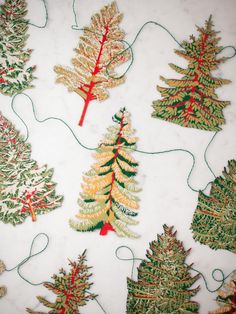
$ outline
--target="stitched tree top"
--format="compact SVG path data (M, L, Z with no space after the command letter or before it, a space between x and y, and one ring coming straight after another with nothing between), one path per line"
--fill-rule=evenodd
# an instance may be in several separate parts
M127 61L130 57L130 53L125 51L125 46L123 42L124 32L120 30L119 25L122 19L123 15L119 12L115 2L110 3L112 4L106 6L98 13L92 16L90 26L84 28L84 33L81 37L79 47L75 49L76 55L72 60L73 70L67 67L55 66L54 69L57 74L57 82L65 84L70 92L77 92L84 100L84 108L79 123L80 126L82 126L89 103L93 100L97 100L101 101L107 99L109 95L107 89L118 85L124 82L124 76L120 78L116 78L115 68ZM109 74L107 67L109 64Z
M53 169L47 169L46 165L40 168L35 161L31 159L31 148L30 144L26 143L23 138L11 123L0 113L0 191L0 220L6 223L10 223L14 225L21 223L29 216L35 221L37 214L43 214L53 210L61 205L63 197L61 196L57 196L55 192L55 184L51 180L53 173Z
M198 204L193 217L191 228L193 231L193 238L197 241L208 246L213 249L226 249L236 254L236 161L231 159L228 163L228 170L224 167L223 175L216 178L212 184L211 190L209 196L200 191L198 199Z
M227 101L220 101L214 90L224 84L230 83L230 81L217 77L212 76L211 71L216 70L221 63L225 61L225 58L216 58L222 47L217 45L220 39L216 36L218 32L213 30L212 16L205 23L205 27L197 27L199 34L198 38L191 36L189 42L185 41L181 44L183 50L175 50L176 54L186 59L189 63L186 70L174 64L170 64L171 68L184 76L180 79L172 79L160 78L170 87L163 87L157 86L157 90L161 93L162 99L153 102L154 111L152 117L158 118L178 124L184 127L194 128L211 131L217 131L221 129L220 126L225 123L222 109L231 102Z
M48 301L43 297L37 297L40 303L51 309L48 314L78 314L82 313L77 309L83 306L90 300L94 299L97 296L88 292L92 284L93 283L89 283L89 278L91 275L89 272L89 267L85 264L86 260L85 252L78 258L78 262L73 262L69 261L70 271L68 274L63 268L59 270L59 275L53 275L54 283L44 283L44 285L47 289L51 291L57 296L55 302ZM27 312L31 314L46 314L45 312L40 312L32 310L27 307Z
M25 68L25 63L29 60L32 50L28 49L24 49L28 37L27 33L28 27L28 22L25 18L27 13L25 0L5 0L5 3L0 6L0 93L11 96L33 86L30 84L34 78L33 73L36 67Z
M148 313L152 314L183 313L198 313L199 304L191 299L198 292L199 288L190 288L196 282L200 275L197 275L192 277L190 273L190 269L192 265L186 265L185 260L191 250L185 251L182 243L176 237L176 232L173 232L173 227L163 226L164 233L161 235L157 235L157 240L152 241L150 244L150 251L147 251L147 260L143 260L138 268L138 280L136 281L129 278L127 280L128 287L127 310L126 314L144 314Z
M123 108L113 118L115 125L109 128L107 133L98 148L94 157L96 161L91 170L84 175L83 180L81 198L77 201L80 207L80 211L77 217L82 221L70 220L70 226L79 231L92 231L96 229L100 229L100 235L106 235L109 230L114 231L120 236L137 237L138 235L127 228L127 225L134 225L138 223L132 218L137 215L138 203L138 198L132 194L140 190L136 187L137 183L133 178L136 176L138 163L131 155L132 150L135 149L137 138L132 136L134 132L131 127L130 114Z

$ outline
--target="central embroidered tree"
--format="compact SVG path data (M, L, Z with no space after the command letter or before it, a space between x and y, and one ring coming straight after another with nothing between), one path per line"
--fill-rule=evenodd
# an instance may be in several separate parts
M173 227L164 226L164 234L157 236L157 240L150 242L150 251L147 251L147 260L143 260L138 268L138 280L136 281L128 278L127 285L128 283L127 314L144 314L148 313L152 314L185 313L193 313L197 314L199 306L197 302L190 300L199 291L199 287L191 289L190 288L198 279L199 275L192 277L190 273L191 265L188 266L185 262L185 260L191 250L185 251L182 243L176 239L176 233L172 231Z
M178 124L184 127L194 128L211 131L217 131L221 129L220 125L224 124L225 120L222 111L223 108L231 102L227 101L219 101L214 89L231 82L229 80L213 77L211 71L216 70L221 63L225 61L225 58L217 58L217 54L221 51L222 47L217 46L220 39L216 36L217 32L213 30L212 16L206 22L204 28L197 27L199 34L197 40L194 36L190 36L191 42L184 41L181 45L184 50L176 50L176 54L186 59L189 63L188 68L184 69L171 63L170 68L183 75L182 79L170 79L160 78L170 87L169 88L157 86L157 90L161 93L162 99L153 102L154 111L152 115L154 117Z
M115 2L110 3L112 4L106 6L98 13L92 17L90 26L84 28L84 34L80 39L79 47L75 49L76 53L76 57L72 59L74 70L67 67L55 66L54 69L57 74L57 82L65 84L70 92L74 91L80 95L84 100L84 108L79 123L82 127L89 103L93 100L97 100L101 101L107 99L109 95L107 89L108 88L114 87L124 82L124 76L118 78L114 71L117 66L121 65L130 58L130 54L128 50L126 50L123 42L124 32L120 30L119 25L123 16L118 10Z
M125 109L121 109L118 113L114 115L113 120L116 124L108 129L108 133L100 144L94 157L98 163L93 165L91 170L83 178L84 184L82 185L83 191L78 202L81 209L79 213L76 217L82 220L81 222L70 220L70 226L79 231L92 231L95 229L100 229L100 235L106 235L109 230L114 231L120 236L137 237L139 236L127 228L127 225L134 225L138 223L132 217L137 215L136 211L138 208L138 198L131 193L139 191L136 185L134 178L137 172L137 168L138 164L135 159L131 157L130 152L135 149L137 138L131 136L134 132L131 127L130 115Z

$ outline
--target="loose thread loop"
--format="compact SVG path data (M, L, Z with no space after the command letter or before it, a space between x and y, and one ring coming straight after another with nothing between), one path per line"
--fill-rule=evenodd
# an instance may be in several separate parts
M233 55L228 57L224 57L225 60L227 60L231 59L236 56L236 47L235 47L232 45L227 45L229 46L222 47L222 48L219 52L218 54L222 52L224 50L230 48L234 50L234 51Z
M46 2L45 0L42 0L45 10L45 22L42 26L34 24L35 23L27 22L27 24L35 27L38 28L42 29L45 28L48 22L48 12Z
M101 304L98 300L96 296L94 299L103 312L103 313L108 314L105 310ZM87 293L90 294L94 294L90 292L91 291L86 290Z

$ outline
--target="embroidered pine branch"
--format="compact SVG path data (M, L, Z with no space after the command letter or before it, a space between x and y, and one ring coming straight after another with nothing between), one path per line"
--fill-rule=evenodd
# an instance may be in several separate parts
M35 221L37 215L46 213L60 206L64 197L61 196L57 196L55 192L55 184L51 181L53 173L53 169L47 169L46 165L40 168L39 168L35 160L30 159L31 153L31 148L30 144L26 143L23 138L11 123L0 113L0 149L1 153L0 158L0 185L1 189L0 208L0 220L6 223L10 223L14 225L21 223L29 216Z
M193 238L197 241L208 246L213 249L224 249L236 253L236 236L235 232L236 228L236 161L231 159L228 163L228 170L225 168L222 176L217 177L212 184L211 190L209 196L200 191L198 199L198 204L193 217L191 228L193 232Z
M25 63L29 60L32 50L28 49L24 49L28 37L27 33L28 27L25 17L27 13L25 0L5 0L4 4L0 5L0 91L2 94L11 96L33 86L30 84L34 78L33 73L36 67L25 68Z
M183 313L198 313L199 306L197 302L190 300L199 291L199 287L195 288L190 287L196 282L199 277L199 275L192 277L190 273L190 269L192 265L186 265L185 260L191 250L185 251L182 243L176 237L176 232L173 232L173 227L163 226L164 233L161 235L157 235L157 240L152 241L146 255L147 259L142 261L138 269L138 280L136 281L129 278L127 280L128 287L127 310L127 314L144 314L148 313L152 314Z
M0 298L1 298L6 295L7 291L7 288L4 286L0 286ZM6 269L6 267L3 261L1 259L0 261L0 276Z
M115 125L109 128L104 140L100 144L94 157L96 161L91 170L83 177L83 181L81 197L78 202L80 207L80 211L77 217L82 221L70 220L71 227L79 231L92 231L96 229L100 229L100 235L106 235L109 230L114 231L120 236L137 237L137 234L128 229L127 225L134 225L138 223L132 218L137 215L138 203L138 198L132 194L138 192L137 183L133 178L136 176L138 163L131 155L132 150L135 149L137 138L132 136L134 132L131 127L130 114L123 108L113 118Z
M48 301L43 297L37 297L40 303L51 309L48 314L79 314L80 312L77 308L84 306L90 300L96 298L96 295L89 292L92 283L89 283L89 279L91 275L89 272L90 267L86 266L86 251L78 258L78 262L69 262L70 268L70 272L68 273L63 269L59 269L59 275L53 275L54 283L44 283L45 287L56 295L56 300L53 302ZM31 310L27 308L27 312L31 314L46 314L45 312L40 312Z
M106 6L98 13L91 17L91 23L89 27L85 27L83 37L81 35L79 47L75 49L76 55L72 60L73 69L61 66L55 66L54 69L57 74L57 82L65 84L70 92L75 92L81 96L84 100L84 108L79 123L80 126L82 126L90 101L97 100L101 101L107 99L109 95L107 89L117 86L124 82L124 77L120 78L116 78L115 68L129 60L131 54L127 51L124 51L125 47L122 41L124 37L124 32L120 30L119 25L123 17L123 15L119 12L115 2L110 3L112 4ZM108 75L107 68L109 63L109 73Z
M198 38L191 36L189 42L185 41L182 44L183 50L179 50L175 51L177 55L181 56L189 62L187 70L173 64L169 66L178 73L183 75L182 79L172 79L160 78L170 87L163 87L157 86L157 90L161 93L162 99L153 102L154 111L151 116L178 124L184 127L194 128L211 131L218 131L225 122L222 110L225 106L229 105L230 101L222 101L218 99L215 89L231 81L220 78L213 77L211 71L216 70L221 63L225 61L225 58L217 58L218 53L221 51L222 47L218 46L219 39L217 36L217 32L213 30L212 16L205 23L205 27L197 27L199 34Z

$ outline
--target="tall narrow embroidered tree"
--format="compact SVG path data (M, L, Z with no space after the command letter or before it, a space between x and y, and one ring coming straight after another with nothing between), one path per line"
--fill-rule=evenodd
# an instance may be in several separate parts
M185 260L191 250L185 251L182 243L176 237L176 232L173 232L173 227L163 226L164 233L161 235L157 235L157 240L152 241L150 244L150 251L147 251L147 260L143 260L138 268L138 280L136 281L129 278L127 280L128 287L127 310L127 314L144 314L148 313L152 314L183 313L198 313L199 304L191 299L199 291L199 287L190 289L192 285L196 282L199 277L199 275L192 277L190 273L191 265L186 265Z
M81 197L78 201L80 207L80 211L77 217L82 221L70 220L71 227L79 231L92 231L96 229L100 229L100 235L106 235L108 231L115 231L119 236L138 237L138 235L127 228L127 225L134 225L138 223L132 217L137 216L138 202L138 198L132 194L139 191L137 184L134 178L137 172L138 162L129 154L135 149L137 138L132 136L134 132L131 126L130 115L124 108L114 115L113 120L116 124L108 129L108 133L100 144L94 157L97 163L93 165L91 170L84 175L83 179L84 183L82 186L83 191Z
M97 100L101 101L107 99L109 95L107 89L114 87L124 82L124 76L118 78L115 72L115 68L129 60L130 56L129 50L125 50L124 39L124 32L120 30L119 25L122 19L123 15L119 12L115 2L110 3L112 4L106 6L98 13L92 16L90 26L84 28L84 33L81 37L79 46L76 50L76 56L72 60L73 70L67 67L55 66L54 69L57 74L57 82L65 84L70 92L77 92L84 100L84 106L80 120L78 125L82 126L89 103L93 100Z
M61 205L63 197L61 196L57 196L55 192L55 184L51 180L53 173L53 169L47 169L46 165L40 168L39 168L35 160L30 159L31 152L31 148L30 144L26 143L23 138L11 123L0 113L0 191L0 220L6 223L10 223L14 225L21 223L30 215L34 222L37 214L43 214L53 210Z
M24 89L32 87L31 83L34 78L33 73L36 67L25 68L25 63L29 60L32 50L28 49L24 49L28 37L27 33L28 27L28 22L25 18L27 13L25 0L5 0L5 3L0 6L0 93L11 96L24 90Z
M55 302L48 301L43 297L37 297L40 303L51 309L48 314L80 314L78 308L84 306L90 300L96 298L96 295L89 292L92 283L89 283L89 278L91 275L89 272L89 268L86 264L86 257L85 252L78 258L78 262L69 262L70 268L70 272L67 274L63 268L59 270L59 275L53 275L54 283L44 283L44 286L49 290L53 292L57 297ZM46 314L45 312L40 312L32 310L27 307L27 312L31 314Z
M228 171L224 167L223 175L216 178L212 184L211 190L209 196L200 191L198 199L198 204L193 217L191 228L193 231L193 238L197 241L208 246L213 249L224 249L236 253L236 161L231 159L228 163Z
M190 42L184 41L181 45L184 50L175 50L176 54L186 59L189 63L187 70L173 64L169 66L178 73L185 75L180 79L172 79L160 78L170 87L163 87L157 86L157 90L161 93L162 99L153 102L154 111L151 116L178 124L184 127L194 128L211 131L217 131L221 129L220 126L225 122L222 109L230 103L229 101L219 101L214 89L226 84L230 83L230 81L212 76L211 71L216 70L221 63L225 61L225 57L218 58L216 57L223 47L217 46L220 39L216 36L217 32L213 30L212 16L206 22L204 27L197 27L199 34L198 38L190 36Z

